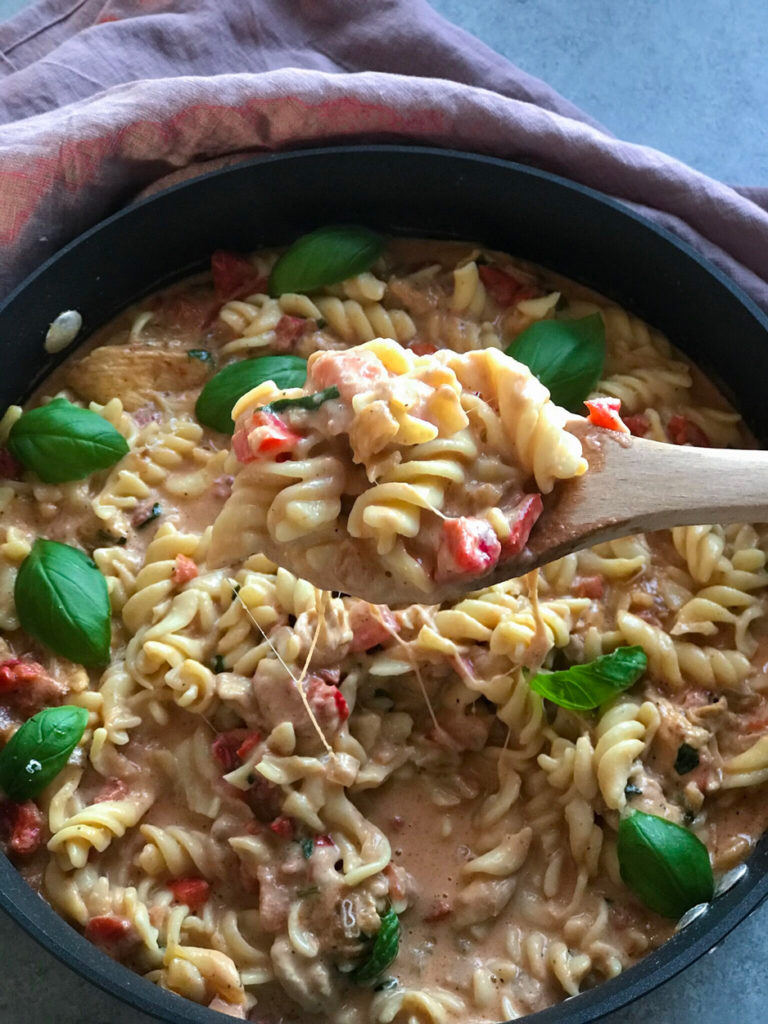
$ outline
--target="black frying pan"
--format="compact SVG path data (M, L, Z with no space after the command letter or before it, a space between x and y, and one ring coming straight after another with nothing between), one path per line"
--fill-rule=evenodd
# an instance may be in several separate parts
M17 288L0 308L0 330L5 358L0 393L2 405L21 400L65 355L47 356L42 343L49 323L64 309L77 308L84 318L83 338L137 298L206 265L215 248L247 250L285 244L302 232L331 222L357 222L395 234L473 240L544 265L600 291L659 328L719 383L760 439L768 439L765 386L768 375L768 319L730 281L681 242L598 193L545 173L503 161L436 149L372 146L313 150L266 157L181 184L113 216L66 247ZM768 835L749 860L747 873L700 918L624 974L576 998L529 1018L532 1024L585 1024L621 1007L663 983L718 943L768 895ZM24 883L6 858L0 856L0 906L32 936L70 968L132 1006L171 1024L212 1024L224 1018L158 988L109 959L67 925Z

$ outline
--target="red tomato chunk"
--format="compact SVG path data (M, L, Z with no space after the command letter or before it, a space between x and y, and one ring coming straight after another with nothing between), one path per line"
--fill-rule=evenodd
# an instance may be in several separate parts
M254 266L244 257L236 253L221 250L217 250L211 256L211 269L214 286L217 295L222 301L226 301L265 291L267 284L267 279L259 274Z
M275 327L275 342L274 349L280 352L285 352L290 350L295 342L305 333L314 329L315 322L303 318L287 315L283 315Z
M421 356L433 354L438 351L437 347L432 343L427 341L414 341L409 346L411 351L418 356Z
M27 855L35 852L42 844L43 818L41 811L33 801L27 801L21 804L6 798L0 805L0 829L8 844L8 851L20 855Z
M614 398L600 398L591 400L586 400L585 404L589 410L588 421L597 426L623 433L630 433L629 429L620 416L621 400Z
M443 532L437 553L435 579L445 579L454 575L480 575L490 570L497 563L501 550L501 545L495 531L486 520L474 517L461 517L443 520Z
M624 417L624 422L632 434L639 437L645 437L648 433L650 429L650 422L645 414L636 414Z
M293 839L295 830L293 822L290 818L281 815L273 820L269 826L270 830L283 839Z
M701 428L686 417L681 415L673 415L669 420L667 426L667 434L674 443L680 445L690 445L700 447L711 447L710 439Z
M172 582L177 585L181 585L197 577L198 575L198 569L194 561L183 554L177 554L175 561L175 566L171 576Z
M306 681L306 692L307 700L321 728L329 732L335 732L349 716L349 707L343 695L337 687L324 681L320 676L312 674Z
M124 942L131 934L133 930L131 922L125 918L114 915L104 915L91 918L85 927L85 937L92 942L103 945L111 945Z
M533 527L544 509L541 494L531 494L524 496L514 509L510 517L510 533L502 545L501 558L508 558L518 554L526 545Z
M587 597L591 599L599 599L603 597L604 585L603 578L598 575L584 577L578 577L575 581L573 589L575 594L582 597Z
M265 410L258 410L251 415L248 426L235 431L232 442L232 449L240 463L248 463L263 458L272 459L281 454L290 452L302 438L288 427L278 415Z
M383 643L394 633L398 631L397 621L391 611L385 606L375 606L363 601L357 601L349 608L349 624L353 634L350 651L355 652L361 652L369 650Z
M478 267L479 277L488 291L499 305L506 308L513 304L524 287L515 277L494 266L482 265Z
M251 734L249 730L243 728L239 728L220 733L216 737L211 745L212 754L221 765L225 774L235 769L239 763L239 750Z
M173 894L174 898L177 903L186 905L192 913L196 913L208 900L210 895L210 886L207 881L197 878L183 878L168 882L168 887Z

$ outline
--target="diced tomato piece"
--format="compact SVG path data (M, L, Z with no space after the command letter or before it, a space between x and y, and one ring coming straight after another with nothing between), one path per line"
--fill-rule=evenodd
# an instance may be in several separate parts
M349 708L345 699L337 687L324 681L319 675L313 674L308 677L305 684L307 700L318 722L323 730L327 732L335 732L349 716Z
M674 443L680 445L686 444L699 447L711 447L710 439L701 428L686 417L681 415L673 415L669 420L667 426L667 434Z
M335 845L334 841L329 834L324 834L320 835L315 835L314 842L315 847L329 847Z
M221 765L226 775L238 766L238 750L249 735L249 730L242 728L219 733L212 743L211 748L212 754Z
M229 301L236 298L241 298L247 295L265 291L267 284L267 279L259 274L253 265L244 257L236 253L217 249L211 256L211 269L214 286L217 296L223 301Z
M269 825L270 830L283 839L293 839L295 831L294 824L291 818L281 815L273 820Z
M172 582L177 585L181 585L197 577L198 575L198 567L192 559L183 554L177 554L175 561L175 566L171 576Z
M123 780L116 778L111 778L106 780L92 800L92 803L104 802L124 798L128 793L128 788L126 784Z
M630 433L629 429L620 417L620 399L606 397L588 400L584 403L589 410L588 421L597 426L623 433Z
M378 381L385 380L390 376L389 372L372 352L352 349L340 352L326 351L315 353L310 360L309 376L314 389L323 390L332 386L338 387L342 400L349 401L358 393Z
M281 352L289 351L292 347L294 342L300 338L306 332L314 329L315 322L303 318L287 315L283 315L275 327L275 341L274 348Z
M353 634L353 638L350 647L351 652L360 652L369 650L385 642L394 633L399 629L396 618L386 606L373 606L361 600L353 603L349 609L349 624Z
M409 346L410 350L416 355L421 356L433 354L438 351L437 347L429 341L414 341Z
M435 578L439 580L448 578L455 575L480 575L490 570L497 562L502 549L501 544L494 530L486 520L475 517L461 517L443 520L442 535L436 558Z
M509 558L519 553L526 545L533 527L541 514L543 509L543 502L539 493L524 496L514 509L510 519L510 534L504 541L502 545L502 558Z
M23 465L5 448L0 448L0 478L15 480L21 479L24 469Z
M12 658L0 663L0 693L19 689L27 683L31 683L46 675L44 668L38 663L24 660L20 658Z
M232 442L232 449L240 463L247 463L263 458L275 459L279 454L290 452L301 439L301 436L290 429L278 415L266 410L258 410L251 415L248 425L235 432Z
M334 688L333 697L335 703L339 718L342 723L348 719L350 713L348 703L339 689Z
M246 760L250 752L258 745L261 740L261 736L259 732L255 731L247 735L237 750L237 756L242 763Z
M574 583L573 590L576 595L583 597L587 597L591 599L598 599L602 598L604 590L604 582L602 577L598 575L592 575L594 576L578 577Z
M32 800L22 803L18 803L9 800L4 802L2 815L5 829L9 831L8 844L9 851L19 855L27 855L36 851L42 844L43 815L37 805Z
M122 942L129 937L133 929L130 920L112 914L93 917L86 925L84 932L86 938L95 943L111 945Z
M636 414L623 417L624 422L627 427L634 436L645 437L650 429L650 422L645 414Z
M743 728L746 733L754 734L755 733L761 733L768 730L768 718L764 717L760 717L760 718L748 721L744 724Z
M520 293L526 287L512 275L495 267L481 264L478 268L479 275L484 285L498 304L505 308L510 306L521 298Z
M168 887L172 893L176 902L186 905L192 913L196 913L208 900L210 895L210 886L208 882L199 878L183 878L168 882Z

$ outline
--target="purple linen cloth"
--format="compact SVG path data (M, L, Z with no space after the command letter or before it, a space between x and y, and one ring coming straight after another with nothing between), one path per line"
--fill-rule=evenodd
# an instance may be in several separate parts
M553 91L436 14L423 0L104 0L42 0L0 27L0 293L4 292L61 245L147 188L162 187L165 175L200 173L199 161L236 158L274 150L334 142L395 141L450 147L522 161L596 188L636 208L694 245L742 286L768 311L768 190L730 188L653 149L619 141Z

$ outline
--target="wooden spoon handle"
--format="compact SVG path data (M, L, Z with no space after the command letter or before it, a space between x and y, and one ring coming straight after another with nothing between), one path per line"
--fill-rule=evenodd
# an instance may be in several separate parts
M768 522L768 451L708 449L671 445L602 431L584 444L591 469L584 477L574 482L557 511L568 523L569 533L594 536L595 542L633 533L686 525L739 522Z

